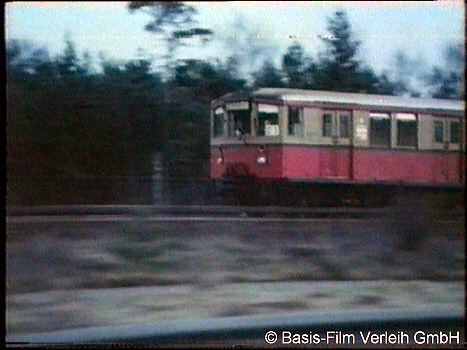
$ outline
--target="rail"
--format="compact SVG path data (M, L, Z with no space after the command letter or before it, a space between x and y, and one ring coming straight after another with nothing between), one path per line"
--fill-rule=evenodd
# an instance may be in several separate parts
M81 215L120 215L147 216L162 215L185 216L216 216L220 217L235 216L268 217L301 218L364 218L383 217L387 216L392 218L403 217L409 215L411 211L424 215L431 215L445 219L458 219L463 217L464 213L462 210L420 210L420 208L310 208L284 207L256 207L234 206L205 206L171 205L71 205L69 206L45 206L23 207L13 207L7 208L7 216L24 216Z
M354 334L356 343L363 344L363 336L369 332L378 333L408 334L411 340L408 344L420 344L414 341L414 333L427 334L451 333L454 337L450 345L462 346L464 339L464 314L459 308L433 308L429 310L391 310L324 312L260 316L244 316L195 320L185 320L173 321L161 324L139 324L65 330L43 333L12 335L6 337L8 346L31 344L68 344L133 343L156 344L216 344L220 345L233 344L244 345L253 344L270 345L275 338L265 340L266 333L273 332L280 335L282 331L304 334L319 334L320 340L326 340L326 333L334 332L334 344L323 341L321 345L353 345L338 343L337 334ZM275 341L276 345L282 345L280 338Z

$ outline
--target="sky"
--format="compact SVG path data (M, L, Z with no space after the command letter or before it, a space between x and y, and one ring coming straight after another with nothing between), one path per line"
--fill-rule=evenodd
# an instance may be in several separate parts
M243 57L244 73L257 69L265 58L271 59L278 64L287 47L298 41L304 48L307 54L315 59L323 47L319 35L327 35L327 21L338 8L346 11L356 39L362 41L357 56L378 72L391 67L395 51L402 50L410 57L420 59L430 66L441 63L443 49L447 43L464 43L464 5L462 1L447 1L429 2L220 2L189 3L197 9L196 19L200 26L212 29L215 33L212 41L207 44L196 43L193 47L179 50L177 58L191 57L202 59L225 58L233 53ZM138 12L130 13L125 2L11 2L6 5L5 33L7 39L25 39L47 48L53 57L63 51L65 36L69 34L79 53L88 51L96 62L101 52L107 58L121 61L135 58L138 54L153 59L156 66L165 51L164 42L143 29L150 16ZM250 42L256 42L256 46L248 48ZM253 53L252 59L246 59L248 53Z

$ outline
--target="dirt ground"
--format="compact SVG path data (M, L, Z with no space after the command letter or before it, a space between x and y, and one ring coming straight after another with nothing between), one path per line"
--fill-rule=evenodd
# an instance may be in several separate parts
M402 223L387 217L383 220L286 220L256 221L252 220L159 222L136 217L126 222L101 222L47 223L9 222L7 230L7 334L142 322L163 322L167 320L295 312L299 311L389 308L418 308L440 306L454 306L463 310L464 252L464 222L440 221L417 217Z

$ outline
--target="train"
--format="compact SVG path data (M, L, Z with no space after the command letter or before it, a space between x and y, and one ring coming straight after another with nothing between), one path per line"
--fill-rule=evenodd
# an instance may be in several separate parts
M385 205L401 195L421 196L434 200L432 196L442 196L444 203L463 203L465 156L464 101L399 96L283 88L261 88L254 90L228 93L211 102L210 176L220 194L237 204L252 205L281 205L304 206L327 205Z

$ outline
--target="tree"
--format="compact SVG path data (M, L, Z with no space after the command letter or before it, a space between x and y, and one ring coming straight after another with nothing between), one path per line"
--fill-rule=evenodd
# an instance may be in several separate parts
M305 60L304 78L305 84L305 88L312 89L319 89L320 85L319 80L317 80L321 77L319 77L320 68L318 64L314 62L311 58L309 58Z
M180 1L166 2L168 1L131 1L128 6L130 13L136 11L144 12L151 17L151 21L145 25L145 29L159 37L166 42L167 48L167 57L171 59L173 52L181 45L183 45L186 39L199 38L204 42L210 39L213 32L209 29L194 26L194 16L196 12L195 8Z
M174 199L186 203L190 202L196 197L195 193L200 180L206 180L208 176L209 142L209 117L210 101L228 92L243 89L245 81L234 77L230 68L234 62L228 61L224 64L219 63L213 64L201 60L189 59L187 60L178 60L171 77L167 84L167 98L165 102L167 113L170 117L164 125L168 134L163 149L163 161L165 173L166 188Z
M18 41L19 40L8 40L6 44L6 51L7 63L10 64L14 64L15 60L19 57L20 57L21 51L20 45Z
M424 73L424 61L420 58L412 58L408 56L402 51L398 50L395 54L392 60L392 68L390 76L393 88L393 94L402 96L403 95L408 95L414 97L420 96L420 93L416 87L420 79Z
M21 74L35 74L42 65L50 65L51 62L49 56L48 50L43 47L38 47L36 44L26 40L11 39L6 44L6 53L8 73Z
M328 30L330 35L322 37L321 38L327 46L331 54L331 60L339 66L339 68L349 71L356 71L359 63L354 59L360 43L360 41L354 39L346 13L343 11L337 11L334 16L328 20Z
M22 50L22 44L9 44L8 85L7 95L8 101L7 117L9 128L8 139L8 201L17 205L81 203L149 202L151 195L146 179L151 177L151 158L154 151L161 148L166 139L164 123L165 119L161 89L162 82L159 76L151 71L151 63L142 57L120 65L106 60L102 63L103 73L95 74L90 72L91 57L85 55L82 64L71 40L67 38L64 51L56 57L50 59L46 51L29 45L27 50Z
M356 58L357 53L361 42L355 38L346 14L344 11L339 10L328 21L328 34L320 37L326 47L326 52L319 55L319 64L311 64L307 69L307 85L317 89L375 94L393 94L398 85L390 79L386 71L379 78L371 68Z
M345 12L340 10L335 13L334 17L328 20L328 27L329 35L321 37L327 48L327 56L322 57L320 64L322 68L321 81L322 87L329 90L350 91L355 91L359 88L356 83L358 72L359 64L355 57L360 43L358 40L353 39L353 35Z
M182 88L186 91L190 89L190 93L186 93L179 96L181 100L180 103L191 103L191 97L208 105L212 100L226 93L243 88L245 84L244 80L236 78L232 73L231 65L229 61L224 65L218 62L216 65L200 60L190 59L178 60L168 84L170 89L169 93L175 93Z
M437 98L452 99L462 99L464 94L464 65L465 61L464 52L461 45L451 44L446 46L444 53L444 66L442 67L436 66L432 68L432 72L428 76L426 80L431 85L432 89L431 93L433 97Z
M390 95L394 95L395 93L395 88L394 83L390 80L388 71L383 71L379 77L377 78L378 80L377 94Z
M304 54L302 46L297 43L288 48L287 53L283 56L282 63L282 68L287 78L288 83L288 87L293 88L301 88L305 87L304 66Z
M71 75L77 73L79 69L78 59L74 43L68 34L65 39L65 48L63 54L60 58L58 67L61 75Z
M223 49L228 59L226 64L232 66L235 70L234 77L243 79L252 77L253 73L259 70L264 61L271 59L279 49L277 43L271 41L266 33L263 33L264 28L259 27L253 23L250 23L248 19L240 15L236 15L235 19L229 27L228 35L224 37L219 38L223 43Z
M254 83L253 83L255 87L284 87L284 83L283 83L281 74L270 60L265 60L263 65L259 71L253 74L254 79Z
M355 75L354 82L354 86L355 90L354 91L367 93L372 94L378 94L385 93L388 86L381 85L385 81L381 82L377 76L370 67L363 67L359 68Z

